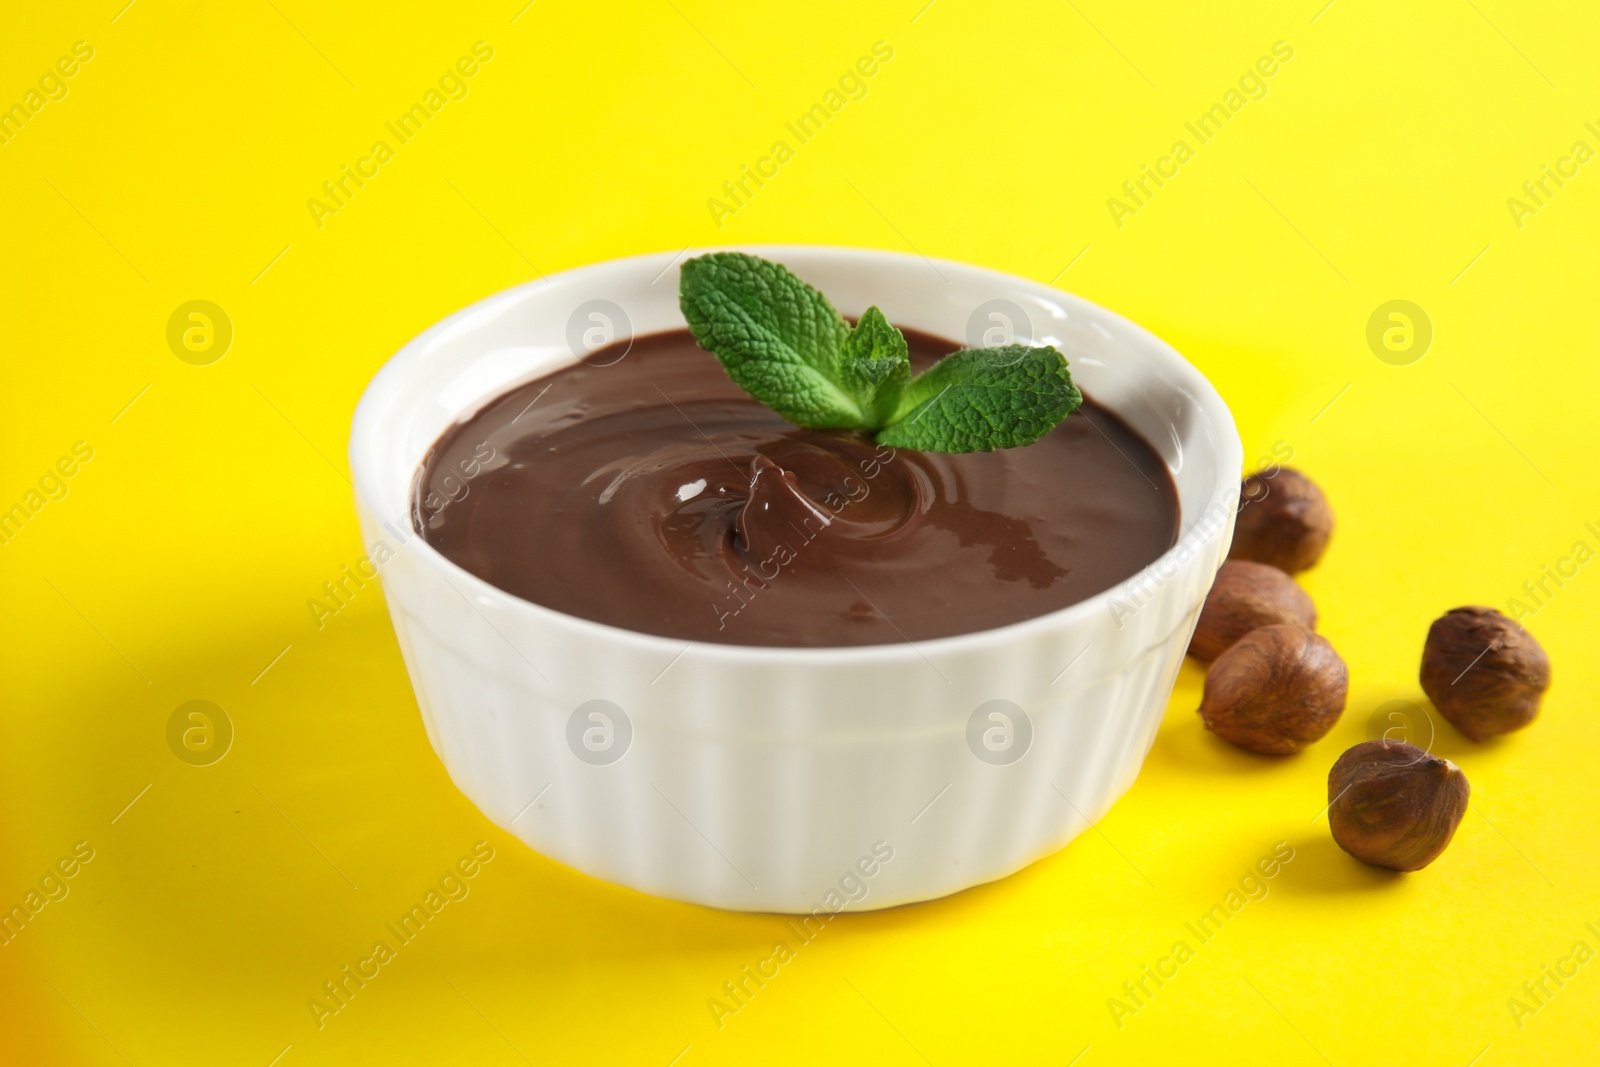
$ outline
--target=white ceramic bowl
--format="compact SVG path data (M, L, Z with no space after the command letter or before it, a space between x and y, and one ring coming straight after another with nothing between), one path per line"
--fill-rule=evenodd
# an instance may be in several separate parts
M677 253L651 254L575 269L495 295L448 318L407 344L372 380L354 415L350 456L364 537L376 563L431 743L460 789L494 822L543 854L599 878L663 897L734 909L788 912L876 908L929 899L1007 875L1070 842L1131 785L1153 740L1201 604L1230 543L1242 455L1231 413L1206 379L1167 344L1115 314L1043 284L972 266L880 251L804 246L746 248L787 265L854 317L876 302L893 322L959 341L1011 319L1018 339L1057 345L1068 357L1075 382L1139 431L1165 459L1179 489L1183 533L1177 545L1135 578L1079 604L1004 628L910 644L831 649L738 647L648 636L568 616L502 592L448 561L413 533L410 496L421 459L446 428L504 390L584 357L584 330L640 335L679 327Z

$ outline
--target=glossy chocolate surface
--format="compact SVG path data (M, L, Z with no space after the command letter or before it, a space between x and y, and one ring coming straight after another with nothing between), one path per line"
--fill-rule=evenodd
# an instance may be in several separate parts
M799 429L747 396L686 330L635 338L505 394L446 431L424 462L414 496L414 522L428 543L464 569L519 597L584 619L678 639L767 646L853 646L924 640L994 628L1066 607L1132 576L1176 543L1180 510L1171 476L1154 450L1116 416L1090 400L1043 439L1022 448L962 455L893 451L858 435ZM905 331L918 370L959 346Z

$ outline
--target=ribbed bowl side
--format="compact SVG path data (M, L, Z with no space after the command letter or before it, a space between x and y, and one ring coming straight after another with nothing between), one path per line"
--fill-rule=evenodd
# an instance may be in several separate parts
M1134 779L1157 729L1201 601L1226 543L1219 534L1131 617L1100 613L975 652L932 642L925 655L883 664L866 661L806 666L722 662L704 646L692 645L674 662L598 636L526 619L399 556L383 568L394 621L432 743L457 786L496 823L541 853L589 874L652 894L729 909L808 912L845 881L857 910L929 899L1006 875L1063 846L1099 818ZM593 766L576 755L567 732L573 709L600 698L624 710L633 731L625 753L613 763ZM1033 734L1023 756L1001 766L982 761L969 742L968 721L980 704L1007 700L1024 712ZM868 878L848 874L881 841L895 854Z

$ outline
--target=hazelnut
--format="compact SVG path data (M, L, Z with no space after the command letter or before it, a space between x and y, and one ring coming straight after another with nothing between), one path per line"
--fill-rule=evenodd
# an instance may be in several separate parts
M1259 471L1246 477L1241 484L1241 498L1229 558L1271 564L1290 574L1308 569L1318 561L1327 546L1334 524L1334 516L1326 497L1314 482L1291 468L1277 468L1275 474Z
M1551 667L1547 655L1535 639L1505 615L1490 607L1469 606L1453 609L1435 621L1430 628L1423 653L1420 675L1421 686L1440 713L1471 740L1479 741L1525 727L1537 717L1544 692L1550 684Z
M1470 785L1458 766L1406 742L1375 740L1358 744L1344 753L1331 768L1328 781L1330 829L1337 844L1349 854L1366 863L1401 871L1417 871L1432 862L1449 844L1467 808Z
M1279 755L1295 752L1325 735L1337 721L1346 703L1348 675L1345 663L1326 639L1296 625L1280 623L1252 629L1217 658L1206 677L1199 713L1207 729L1236 746L1259 753Z
M1274 566L1242 560L1229 560L1222 565L1204 602L1188 653L1199 661L1209 663L1251 630L1267 625L1289 623L1308 630L1314 629L1317 615L1313 601L1287 574Z

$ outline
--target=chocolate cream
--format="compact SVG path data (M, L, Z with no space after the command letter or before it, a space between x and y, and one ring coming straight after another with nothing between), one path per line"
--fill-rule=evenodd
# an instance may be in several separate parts
M1004 626L1069 606L1133 575L1175 544L1180 516L1174 483L1156 451L1118 417L1090 400L1032 446L956 456L879 447L863 434L799 429L745 394L685 329L621 342L501 396L443 434L418 471L413 521L427 542L459 566L508 592L572 616L671 638L759 646L857 646L939 638ZM919 370L959 346L907 330L913 365Z

